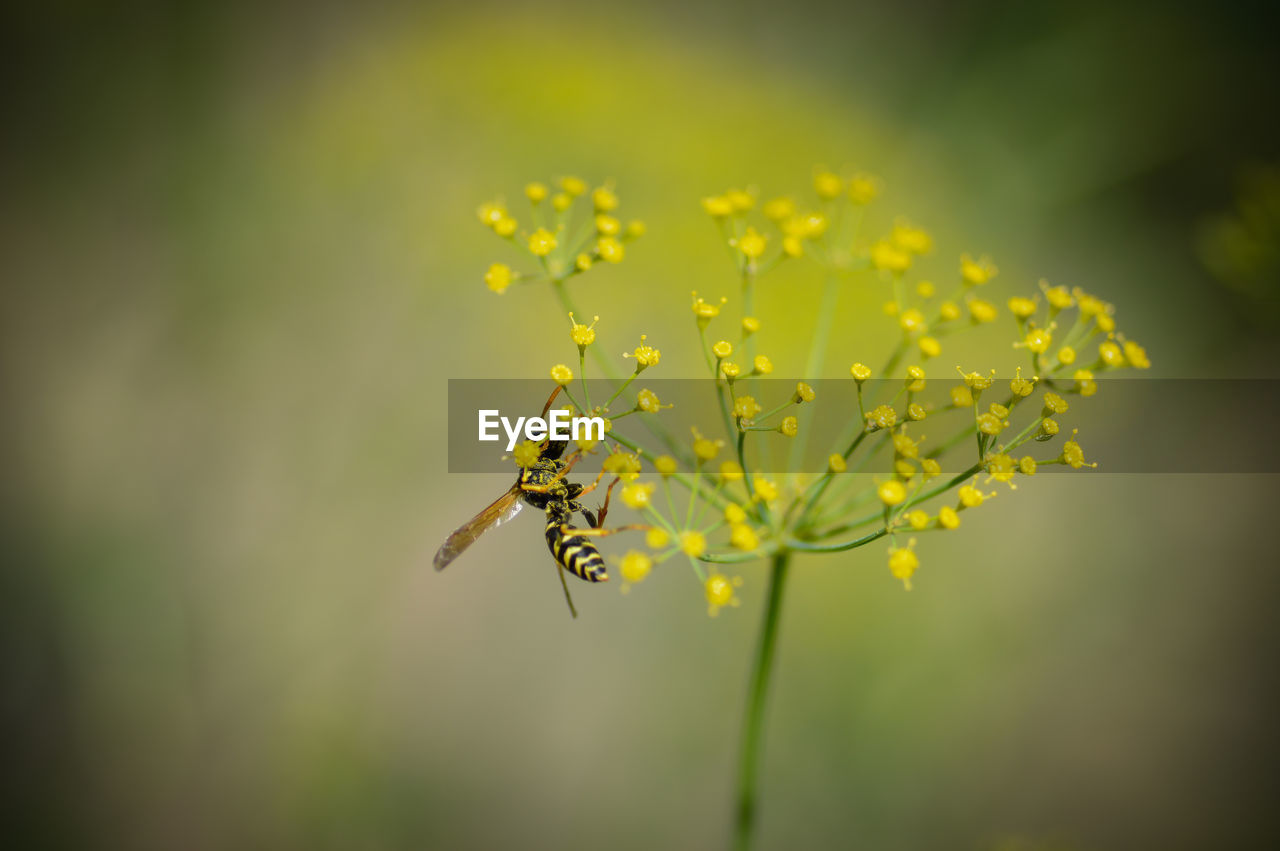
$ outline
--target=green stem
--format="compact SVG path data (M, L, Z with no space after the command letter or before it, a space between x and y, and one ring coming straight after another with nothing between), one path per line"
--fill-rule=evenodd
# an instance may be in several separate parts
M757 795L756 782L763 726L765 700L771 676L783 594L790 564L790 553L784 550L772 556L769 591L763 618L758 648L747 696L746 713L740 747L739 773L735 835L735 847L741 851L750 848L756 821Z

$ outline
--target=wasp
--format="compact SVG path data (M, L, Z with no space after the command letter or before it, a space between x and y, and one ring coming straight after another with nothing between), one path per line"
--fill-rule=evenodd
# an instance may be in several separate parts
M612 491L618 480L616 476L606 490L605 500L597 513L585 508L578 499L597 488L604 475L603 468L592 484L586 486L566 480L567 475L582 456L577 452L567 460L562 459L569 442L549 439L543 443L538 461L527 467L522 467L516 481L508 491L449 536L434 556L434 569L442 571L485 532L514 518L526 504L546 512L545 539L556 564L568 606L573 617L577 615L564 575L565 570L584 581L595 583L609 580L604 560L592 539L623 531L649 529L644 524L605 529L604 524ZM579 513L587 520L589 528L575 528L571 525L574 515ZM557 386L541 412L544 421L561 387Z

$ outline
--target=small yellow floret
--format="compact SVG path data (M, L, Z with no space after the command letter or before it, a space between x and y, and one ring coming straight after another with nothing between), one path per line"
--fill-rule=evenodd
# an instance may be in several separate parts
M557 240L555 235L544 228L540 227L529 236L528 243L529 250L535 255L540 257L544 257L551 253L557 246Z
M901 482L895 479L881 483L877 489L877 494L879 498L885 505L894 506L901 504L906 498L907 494L905 485Z
M681 550L691 557L696 558L700 557L706 550L706 540L701 532L694 530L687 530L680 533L679 540L679 545Z
M985 284L998 274L998 269L987 255L975 260L968 254L963 254L960 261L960 271L963 282L967 285L973 286Z
M630 549L621 559L619 570L625 583L636 584L644 580L650 572L653 564L652 559L645 553Z
M518 466L526 468L530 467L540 460L541 456L541 447L539 443L531 440L525 440L515 447L513 455L515 461Z
M911 579L919 566L919 561L912 547L914 540L906 548L891 548L888 563L891 574L902 581L906 590L912 590Z
M567 386L573 381L573 372L567 365L561 364L557 364L551 368L550 375L555 382L562 386Z
M513 280L513 273L508 265L500 263L494 263L489 268L484 277L485 285L493 292L501 294L509 287Z
M665 477L673 475L678 469L678 464L675 458L669 455L664 454L654 458L653 463L655 470L661 475Z
M731 343L725 340L721 340L712 345L712 352L718 360L731 356L733 351L733 347Z
M828 468L831 473L841 473L847 471L847 463L843 456L839 454L831 454L828 459Z
M794 416L789 416L784 418L778 428L779 432L788 437L794 437L798 432L798 419Z
M654 482L641 482L637 481L626 485L622 488L621 497L624 503L632 509L640 510L647 507L651 504L651 498L656 486Z

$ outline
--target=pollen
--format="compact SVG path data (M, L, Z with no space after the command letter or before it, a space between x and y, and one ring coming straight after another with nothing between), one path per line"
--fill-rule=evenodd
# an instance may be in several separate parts
M534 181L527 184L524 189L527 198L534 204L538 204L547 198L549 194L549 189L544 183Z
M1082 448L1078 442L1074 439L1075 432L1073 430L1073 439L1064 443L1061 458L1061 462L1076 469L1086 466L1097 468L1096 462L1092 463L1086 462Z
M705 553L707 544L704 536L701 532L694 530L687 530L680 533L679 538L679 545L681 550L691 557L697 558Z
M736 549L749 552L757 549L760 544L759 537L753 528L744 523L738 523L731 526L730 537L730 544Z
M960 367L957 367L964 380L967 387L972 390L976 390L980 392L991 387L994 382L994 369L989 376L984 376L976 372L965 373Z
M1092 371L1084 369L1074 371L1073 378L1075 383L1074 388L1082 397L1089 397L1095 395L1098 389Z
M893 435L892 440L894 448L896 454L906 458L918 458L919 454L919 443L907 435L901 433Z
M940 316L943 321L953 321L959 318L962 312L960 306L953 301L946 301L939 307L939 312Z
M631 508L637 510L641 510L651 505L651 498L656 486L654 482L641 482L637 481L626 485L622 488L621 497L624 503Z
M850 199L855 205L864 206L873 202L880 192L880 181L872 175L864 173L857 173L850 179L848 190Z
M591 325L585 325L577 323L572 312L568 314L571 322L571 339L580 349L584 349L595 341L594 325L599 321L599 316L595 316Z
M557 364L550 369L550 376L555 382L561 386L568 386L573 380L573 372L567 365L561 364Z
M502 263L494 263L489 268L484 277L485 284L492 291L499 294L503 293L512 283L514 276L510 267Z
M539 443L530 440L526 440L517 445L513 452L513 457L517 465L523 468L527 468L531 467L541 459L541 448Z
M574 197L564 192L556 193L552 198L552 203L553 209L557 212L563 212L567 210L572 206Z
M630 549L621 559L619 569L624 583L637 584L645 579L649 574L653 565L652 559L645 553Z
M1041 423L1035 439L1042 442L1050 440L1059 433L1060 427L1056 420L1049 418L1045 418Z
M907 546L902 548L895 547L890 549L888 563L891 574L902 581L906 590L910 591L912 587L911 579L919 566L919 560L913 549L914 539Z
M901 504L906 498L907 493L905 485L901 482L895 479L881 483L877 489L877 494L880 500L887 506L895 506Z
M598 212L602 213L611 211L617 208L619 204L619 199L612 189L606 186L602 186L595 189L592 194L592 200L594 209Z
M624 259L625 253L625 247L617 238L610 236L604 236L597 240L596 247L596 253L604 260L609 263L615 264L619 263Z
M756 231L754 227L749 226L744 233L736 242L736 248L749 260L755 260L762 256L767 246L767 237Z
M962 254L960 262L960 271L964 285L975 286L985 284L997 275L998 269L990 259L985 255L975 261L969 254Z
M841 195L844 190L844 183L840 176L831 172L823 171L815 174L813 183L815 192L822 200L831 200Z
M924 330L925 326L925 318L922 312L915 308L909 308L901 313L898 318L899 325L904 332L911 333Z
M528 243L529 250L536 256L540 257L544 257L551 253L557 246L557 240L554 234L540 227L529 236Z
M877 269L898 273L906 272L910 268L913 258L910 253L898 247L892 242L888 240L882 240L872 245L870 252L870 260L873 267Z
M1061 311L1069 308L1074 304L1074 300L1071 294L1065 286L1058 286L1050 287L1047 281L1041 280L1040 285L1050 306L1053 311Z
M871 411L866 414L867 425L869 430L884 429L891 428L897 423L897 415L895 410L889 405L879 405Z
M733 414L735 418L742 419L751 419L758 415L762 410L762 406L757 402L753 396L747 395L737 397L734 401Z

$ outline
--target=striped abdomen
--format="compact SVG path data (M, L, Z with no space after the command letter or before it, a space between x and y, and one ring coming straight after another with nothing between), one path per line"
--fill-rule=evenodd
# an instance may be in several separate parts
M565 536L561 532L561 527L569 519L550 511L547 516L546 537L550 551L559 564L579 578L591 582L600 582L608 580L604 559L595 545L586 537L578 535Z

